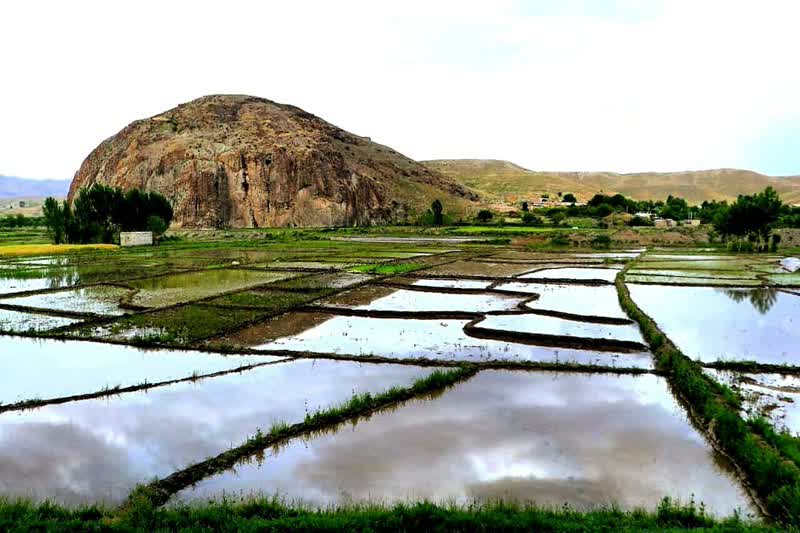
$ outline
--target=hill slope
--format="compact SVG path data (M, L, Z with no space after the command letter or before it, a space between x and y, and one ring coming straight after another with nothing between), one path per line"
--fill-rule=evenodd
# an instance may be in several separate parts
M771 184L787 203L800 203L800 176L786 177L771 177L747 170L725 169L663 173L639 173L623 174L607 172L544 172L532 171L505 161L493 160L436 160L423 162L428 168L440 172L473 189L489 200L515 201L533 197L542 193L574 193L581 200L585 200L599 192L607 194L621 193L636 199L663 199L670 194L685 198L691 203L699 203L705 200L734 200L737 195L758 192Z
M37 198L51 196L61 197L66 196L70 183L68 180L49 180L31 179L0 175L0 198Z
M98 182L126 188L136 187L164 194L174 205L176 226L205 227L249 227L347 225L389 222L412 217L428 207L434 198L440 198L449 212L458 213L470 208L477 195L454 181L386 147L347 132L301 109L250 96L236 95L215 95L200 98L150 118L136 121L102 143L87 157L74 177L70 190L71 199L80 188Z

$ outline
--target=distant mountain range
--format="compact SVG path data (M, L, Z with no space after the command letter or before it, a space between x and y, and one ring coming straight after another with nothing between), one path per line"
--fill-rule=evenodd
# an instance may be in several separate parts
M58 197L66 197L70 184L70 180L38 179L32 179L0 175L0 198L35 198L51 196Z
M422 161L424 165L453 179L479 193L484 201L518 202L542 194L573 193L583 202L599 192L610 194L620 193L638 200L659 200L671 195L685 198L691 203L700 203L705 200L733 200L740 194L751 194L762 190L768 186L774 187L786 203L800 203L800 176L773 177L746 170L734 169L720 169L663 173L649 172L623 174L610 172L559 172L533 171L506 161L479 159L444 160Z

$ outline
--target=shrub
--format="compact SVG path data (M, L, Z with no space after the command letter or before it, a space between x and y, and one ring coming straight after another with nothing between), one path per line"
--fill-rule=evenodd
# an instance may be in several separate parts
M591 246L594 248L609 248L611 244L611 238L606 235L597 235L591 242Z
M635 216L627 222L627 225L632 227L645 226L652 226L654 225L653 221L649 218L637 216Z
M522 216L522 220L524 224L531 226L540 226L544 223L541 218L529 212L525 212Z
M443 223L443 205L439 199L435 199L431 205L431 211L433 215L433 224L440 227Z
M476 217L479 222L485 223L491 220L494 216L492 212L486 209L484 209L479 211Z

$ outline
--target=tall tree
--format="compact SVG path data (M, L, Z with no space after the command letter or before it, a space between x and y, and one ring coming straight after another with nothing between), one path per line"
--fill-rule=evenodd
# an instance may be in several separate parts
M435 199L431 205L431 209L434 215L433 220L434 225L441 226L443 223L443 205L439 199Z
M55 244L61 244L65 242L66 234L66 223L63 209L53 197L48 197L45 201L43 207L43 215L46 226Z

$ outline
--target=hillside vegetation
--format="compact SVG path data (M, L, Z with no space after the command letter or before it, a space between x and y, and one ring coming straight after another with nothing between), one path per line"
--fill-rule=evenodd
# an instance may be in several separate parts
M496 160L461 159L457 160L435 160L422 162L429 168L452 178L478 192L487 201L515 201L529 198L542 194L573 193L583 202L599 192L610 194L620 193L638 200L662 199L670 195L681 197L692 203L698 204L705 200L733 200L740 194L752 194L772 185L786 203L800 203L800 176L784 177L773 177L746 170L732 169L723 169L662 173L649 172L624 174L609 172L551 172L533 171L506 161Z

